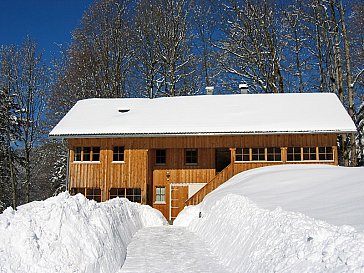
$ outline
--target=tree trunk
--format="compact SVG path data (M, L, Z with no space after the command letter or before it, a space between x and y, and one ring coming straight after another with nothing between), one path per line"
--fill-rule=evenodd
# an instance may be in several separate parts
M354 96L353 83L351 71L351 65L350 50L346 27L344 10L342 0L340 0L339 3L339 7L342 26L342 29L344 41L345 58L346 66L346 73L348 89L348 112L353 121L355 122ZM350 160L350 165L352 166L356 166L357 164L356 145L355 134L350 134L350 143L351 147Z

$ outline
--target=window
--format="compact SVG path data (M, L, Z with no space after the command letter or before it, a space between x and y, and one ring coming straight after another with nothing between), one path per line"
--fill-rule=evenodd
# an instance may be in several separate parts
M118 197L126 198L130 201L132 202L136 202L141 203L141 189L139 188L111 188L109 192L110 194L110 199Z
M139 188L126 188L126 198L132 202L136 202L141 203L141 189Z
M113 148L113 161L117 161L122 162L124 161L124 146L117 146Z
M125 198L125 188L111 188L109 191L110 196L108 197L111 199L118 197L122 197Z
M165 187L163 186L157 186L156 189L156 200L155 198L156 203L165 203Z
M94 200L97 202L101 202L101 189L99 188L72 188L71 191L71 195L75 195L79 193L83 194L86 198L90 200Z
M86 188L86 198L92 200L94 200L98 202L101 202L101 189L97 188Z
M316 157L316 147L304 147L303 150L303 160L314 160L318 159Z
M83 147L83 157L82 161L91 161L91 148L89 147Z
M299 147L288 147L287 152L287 161L301 161L301 148Z
M162 165L166 164L166 150L164 149L157 149L156 152L156 164Z
M252 148L252 161L265 161L265 148Z
M185 164L188 165L197 165L198 161L198 153L197 149L186 149L185 152Z
M92 161L100 161L100 147L93 147L92 150Z
M250 159L250 149L248 148L236 148L235 157L235 161L249 161Z
M318 148L319 156L319 160L323 160L330 161L334 160L333 154L333 150L332 147L320 147Z
M74 152L74 161L81 161L81 157L82 147L75 147Z
M74 161L100 161L100 147L75 147L74 152Z
M271 148L267 148L267 161L281 161L281 149L278 147L269 147Z
M86 188L71 188L71 195L75 195L79 193L83 194L84 196L85 194L85 192Z

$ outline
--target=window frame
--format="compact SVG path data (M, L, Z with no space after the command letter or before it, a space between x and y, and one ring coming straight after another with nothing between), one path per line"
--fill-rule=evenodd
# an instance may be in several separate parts
M280 147L267 147L266 150L266 161L269 162L283 162L282 157L282 148ZM274 159L273 160L269 160L270 155L272 155ZM272 149L272 152L269 151L269 149ZM277 156L279 159L280 160L276 160Z
M303 161L302 158L303 160L302 153L302 147L294 146L296 147L287 147L286 162L299 162ZM295 151L299 150L300 159L298 160L296 160L295 156L297 156L298 152ZM291 154L292 156L292 160L289 160L289 155ZM290 153L289 154L289 149L293 149L292 151L294 152Z
M128 200L131 202L141 203L142 199L142 193L141 188L110 188L109 191L109 199L112 199L117 197L129 199ZM111 194L111 191L116 189L117 191L117 195Z
M186 148L184 151L184 162L186 166L197 166L198 164L198 149L196 148ZM195 158L195 162L187 162L187 159L192 159ZM189 154L191 155L186 154L190 152L194 152L195 154L196 155Z
M82 162L82 147L80 146L76 146L75 148L74 146L73 153L74 153L73 162ZM80 159L77 159L78 158Z
M112 163L124 163L125 161L125 146L113 146L113 158ZM115 160L115 156L117 155L117 160ZM120 156L122 155L122 160L120 160ZM120 148L122 148L122 152L120 152ZM118 150L116 153L116 149Z
M334 148L331 146L319 146L318 148L317 146L317 150L318 160L320 161L329 162L333 162L335 161L335 157ZM325 159L321 159L321 155L325 155ZM331 155L331 159L327 159L328 154L329 155ZM324 153L321 152L320 149L325 149ZM329 154L327 151L327 149L330 149L331 151Z
M70 193L71 195L75 195L79 193L80 193L85 196L88 200L93 200L96 202L102 202L102 193L101 188L93 187L87 188L89 187L72 187ZM97 193L99 194L95 194L95 192ZM91 190L91 194L90 192Z
M317 147L302 147L302 161L318 161L317 152ZM313 159L311 157L313 154L315 159ZM308 155L308 159L306 159L306 155Z
M158 165L166 165L167 163L167 150L165 149L156 149L155 158L155 164ZM164 154L163 156L157 154L160 152L162 152L163 150ZM164 157L164 162L158 162L159 160L157 159L163 159Z
M100 163L101 151L101 150L100 146L74 146L73 149L74 156L73 157L73 163L84 163L88 164L93 163ZM90 150L86 154L89 158L89 160L85 160L85 152L85 148ZM98 160L94 160L94 154L97 155L95 154L99 155L97 157ZM95 152L95 150L98 150L98 152ZM81 160L77 160L77 156L79 159Z
M155 199L154 204L166 204L166 187L164 186L156 186L155 189ZM157 200L160 199L162 200Z
M266 148L250 148L251 152L251 157L250 157L252 162L258 162L267 161L266 158ZM253 157L257 156L257 158L256 159Z
M236 148L235 149L235 158L234 162L250 162L251 160L251 152L250 148L242 148L238 147ZM247 159L249 160L246 160Z

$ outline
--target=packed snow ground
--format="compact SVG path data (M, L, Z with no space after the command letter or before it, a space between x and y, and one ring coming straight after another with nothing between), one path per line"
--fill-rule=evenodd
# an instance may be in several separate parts
M160 226L168 224L160 212L149 207L130 202L126 199L117 198L104 203L98 203L88 200L82 195L71 196L67 193L63 193L55 197L42 201L29 203L20 207L15 211L9 208L0 215L0 273L20 272L25 273L84 272L91 273L102 272L107 273L119 271L125 259L127 246L136 232L143 227Z
M204 201L196 206L191 206L182 211L173 224L185 226L206 241L217 256L234 272L364 272L364 168L348 168L319 165L285 165L255 169L239 174L205 197Z
M185 272L196 273L202 272L209 273L226 273L226 269L211 252L206 245L198 236L182 227L166 226L161 227L150 227L139 230L133 238L127 249L127 257L123 267L118 273L164 273L168 272L179 273L187 273Z

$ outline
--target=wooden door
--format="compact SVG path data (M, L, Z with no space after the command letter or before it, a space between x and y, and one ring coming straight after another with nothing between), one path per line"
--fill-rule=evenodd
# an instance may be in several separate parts
M172 220L172 221L176 218L180 211L182 211L185 205L185 202L188 198L188 185L171 185L171 200L170 204L171 208L170 213L170 220Z
M231 153L229 148L216 148L215 151L215 163L216 173L219 173L231 163Z

